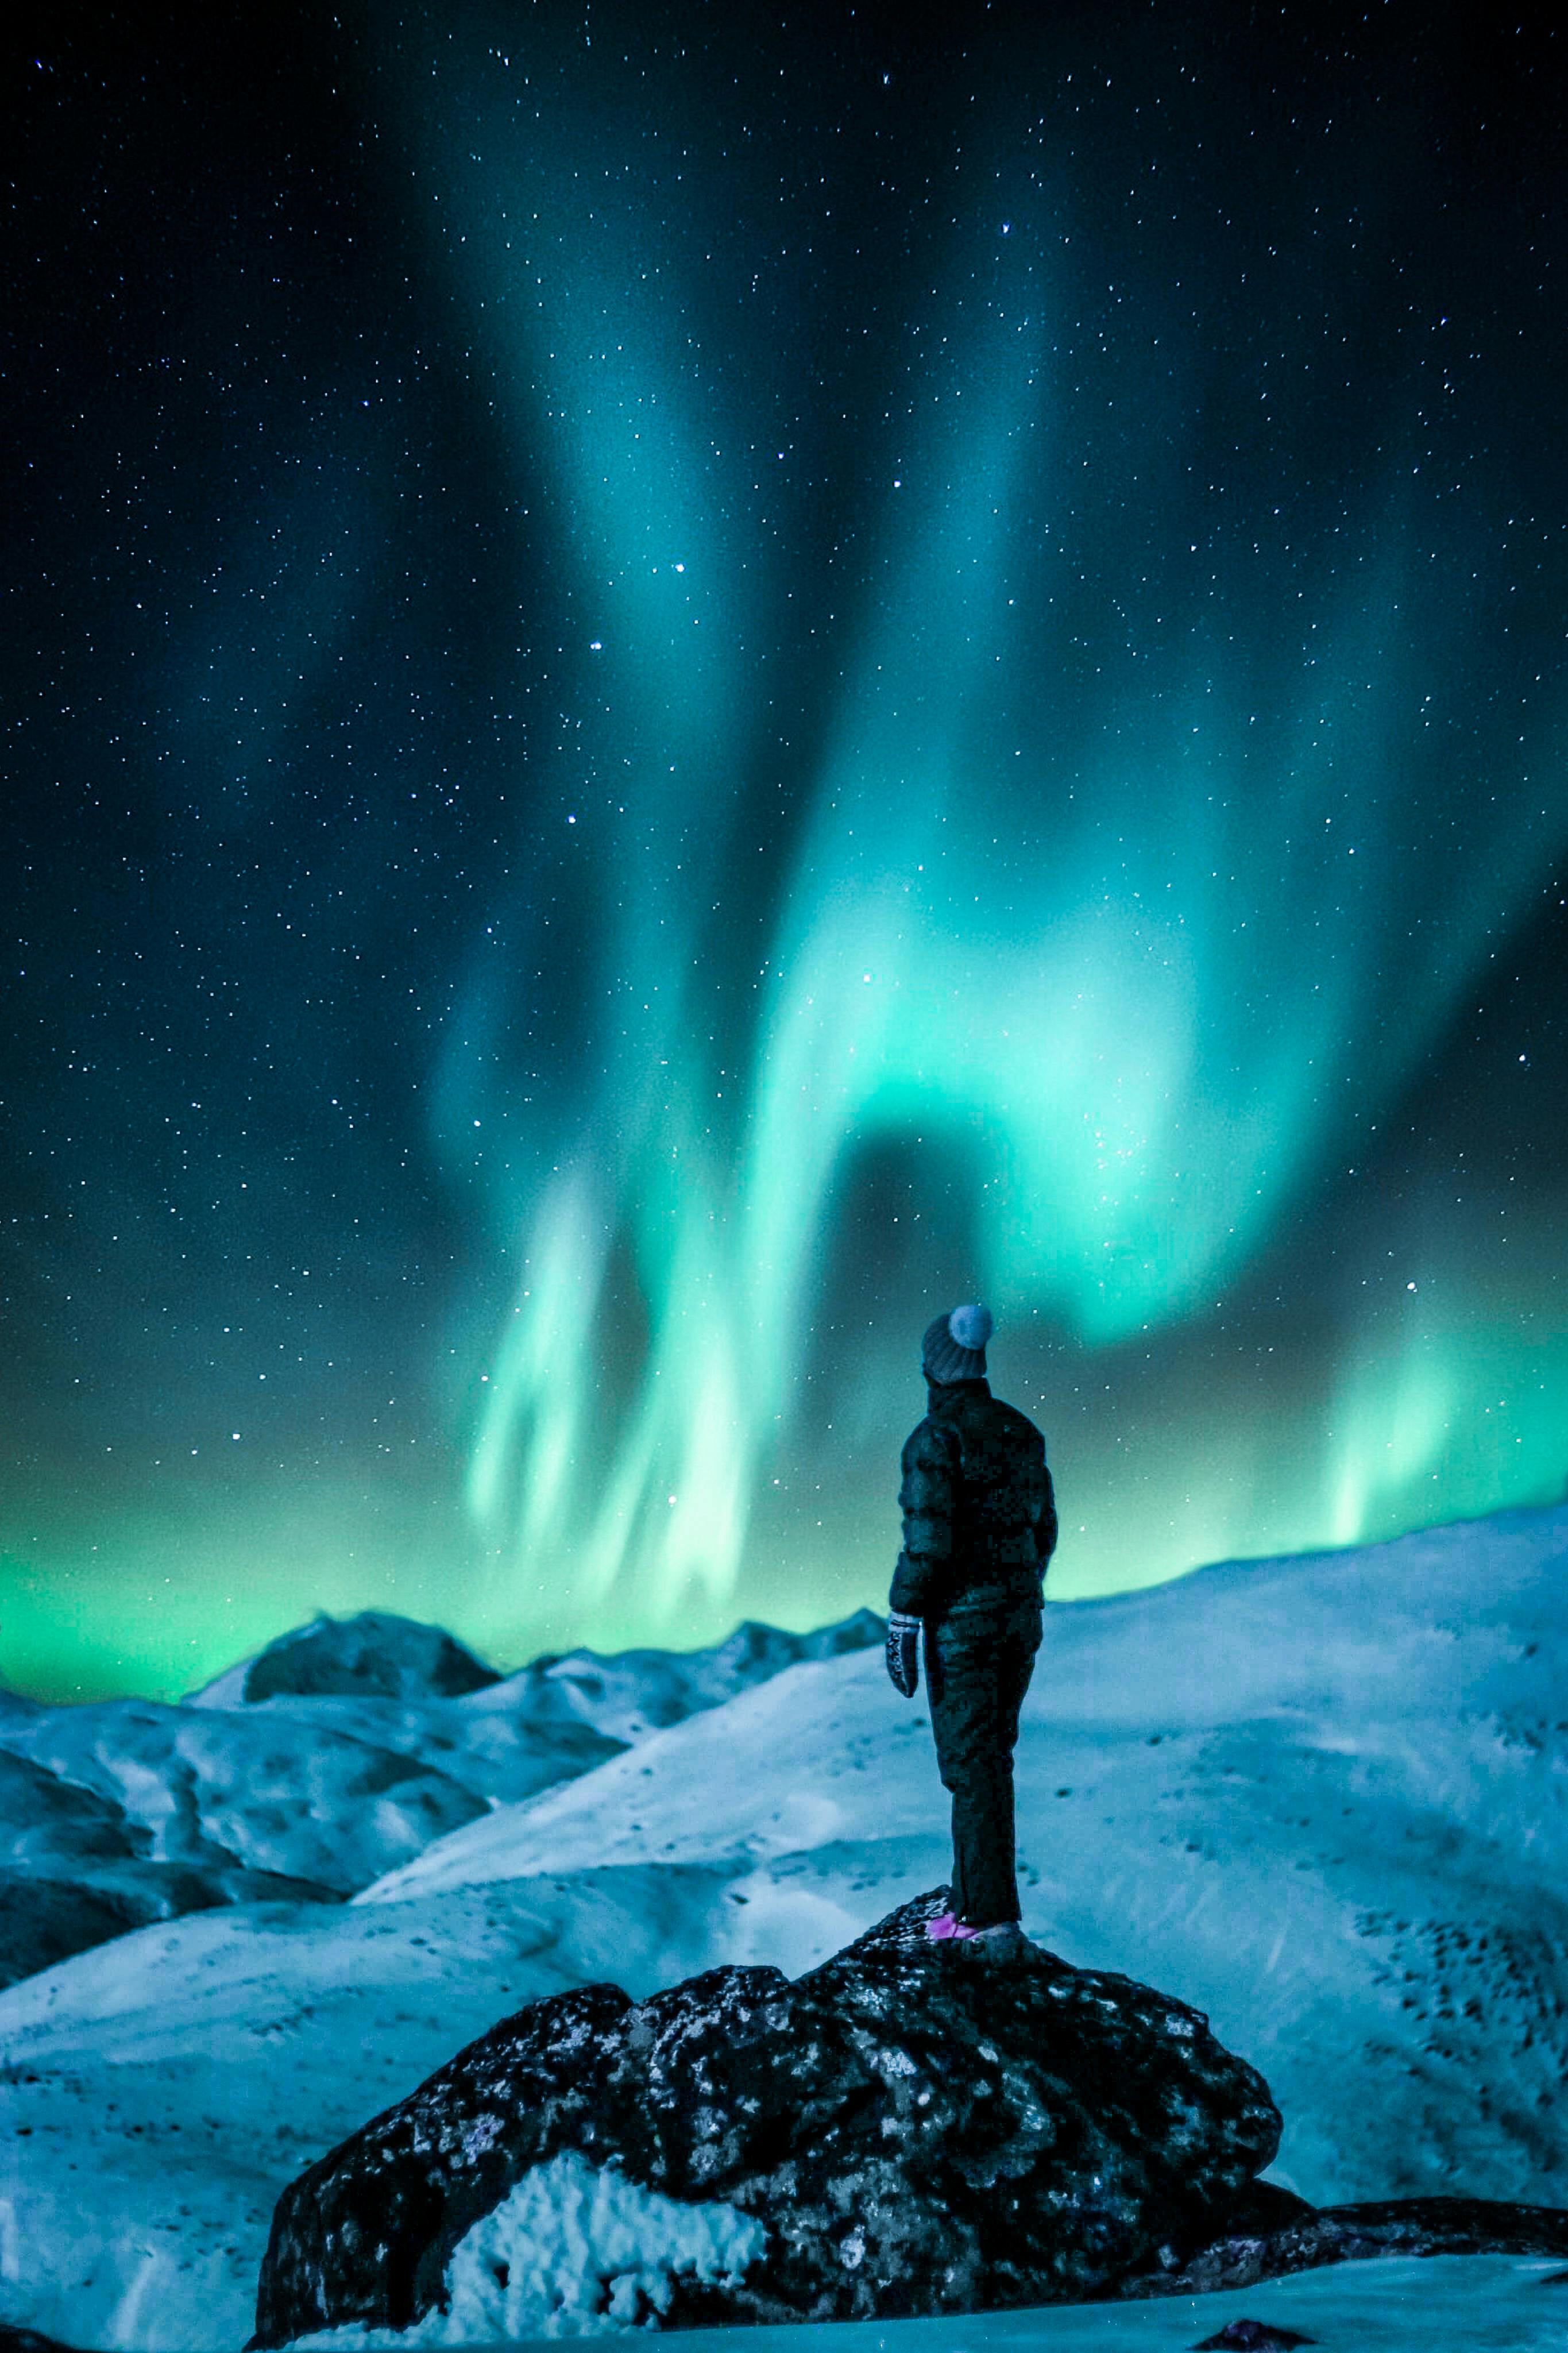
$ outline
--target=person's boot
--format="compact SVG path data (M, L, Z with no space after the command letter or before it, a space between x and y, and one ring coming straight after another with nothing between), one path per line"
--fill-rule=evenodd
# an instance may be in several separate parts
M1015 1960L1030 1947L1018 1921L1005 1921L984 1928L968 1930L964 1957L967 1961L985 1963Z
M938 1943L957 1939L973 1939L979 1932L966 1924L959 1921L952 1911L947 1910L927 1922L925 1932L928 1938Z

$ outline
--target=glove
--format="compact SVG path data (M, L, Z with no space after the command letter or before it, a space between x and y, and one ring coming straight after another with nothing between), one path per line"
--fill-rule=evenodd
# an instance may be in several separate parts
M919 1681L918 1649L921 1620L913 1616L894 1612L889 1618L886 1648L886 1660L888 1673L896 1689L906 1698L913 1698Z

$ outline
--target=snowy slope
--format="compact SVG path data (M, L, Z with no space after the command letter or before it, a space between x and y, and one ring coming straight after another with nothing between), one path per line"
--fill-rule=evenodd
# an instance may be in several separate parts
M1568 2203L1563 2084L1568 1767L1568 1511L1441 1530L1362 1553L1212 1568L1173 1587L1051 1610L1018 1752L1026 1926L1070 1959L1128 1970L1208 2010L1222 2038L1261 2065L1288 2116L1279 2174L1318 2200L1447 2189ZM142 1930L0 1993L0 2129L25 2155L0 2217L0 2315L87 2344L204 2347L242 2340L272 2199L310 2158L414 2084L468 2035L539 1992L606 1975L639 1993L721 1959L766 1958L796 1971L945 1872L944 1810L922 1708L892 1694L874 1651L795 1665L521 1803L474 1813L343 1905L236 1907ZM271 1699L243 1717L314 1741L331 1696ZM440 1704L484 1715L505 1685ZM89 2180L96 2241L80 2234L81 2189Z
M1261 2065L1288 2117L1278 2175L1317 2200L1441 2190L1568 2202L1568 2106L1563 2104L1568 1925L1568 1510L1425 1533L1358 1553L1212 1568L1176 1585L1051 1611L1024 1721L1017 1763L1026 1928L1071 1960L1127 1970L1205 2007L1223 2039ZM792 1672L519 1809L467 1824L358 1897L361 1905L479 1880L568 1871L574 1856L721 1863L785 1944L819 1908L821 1930L779 1956L797 1967L936 1877L943 1806L922 1713L893 1699L874 1656Z
M1528 2259L1477 2257L1355 2263L1224 2295L1131 2305L1056 2306L952 2319L875 2324L875 2353L1185 2353L1241 2319L1258 2321L1315 2345L1346 2353L1562 2353L1565 2276L1553 2264ZM766 2327L745 2332L744 2353L860 2353L872 2343L866 2322L817 2327ZM525 2263L508 2264L509 2293L498 2293L483 2249L476 2248L475 2292L462 2301L462 2322L468 2343L476 2323L509 2323L529 2298L510 2289L512 2280L533 2278ZM463 2342L437 2326L401 2337L346 2328L297 2341L348 2353L359 2347ZM713 2331L661 2335L659 2353L713 2353ZM511 2337L512 2345L560 2341L564 2318L603 2332L606 2324L556 2307L553 2338ZM540 2233L543 2282L565 2291L573 2267L560 2263L552 2278L547 2258L556 2252L549 2233ZM626 2259L626 2246L611 2243L603 2250L612 2264Z
M129 1839L150 1858L222 1872L237 1864L247 1872L282 1876L324 1893L345 1894L363 1883L364 1865L378 1851L400 1861L417 1852L431 1838L485 1810L483 1801L435 1768L346 1731L316 1727L303 1739L298 1725L266 1714L200 1713L135 1700L47 1710L26 1725L0 1729L0 1741L11 1757L44 1769L66 1794L85 1788L119 1811Z

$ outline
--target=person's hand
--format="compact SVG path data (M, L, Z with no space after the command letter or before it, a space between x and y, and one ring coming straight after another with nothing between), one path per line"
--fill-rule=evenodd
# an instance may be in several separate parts
M912 1698L917 1691L919 1678L918 1650L921 1623L920 1619L895 1611L889 1616L886 1646L887 1671L896 1689L906 1698Z

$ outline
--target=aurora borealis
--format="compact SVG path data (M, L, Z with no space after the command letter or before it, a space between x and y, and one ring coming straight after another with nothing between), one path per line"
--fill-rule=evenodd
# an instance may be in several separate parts
M1568 569L1562 40L1456 9L972 8L916 31L891 11L454 5L172 23L163 56L85 11L14 68L7 327L5 1265L0 1677L44 1695L185 1689L317 1607L436 1618L503 1663L574 1641L699 1643L748 1614L804 1626L886 1597L900 1441L921 1410L918 1335L938 1307L981 1295L996 1313L993 1383L1045 1427L1064 1511L1058 1593L1144 1582L1212 1558L1344 1543L1560 1493L1568 1472L1564 976Z

